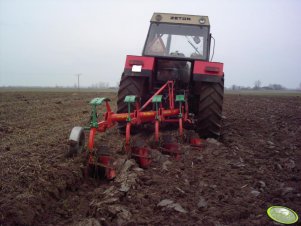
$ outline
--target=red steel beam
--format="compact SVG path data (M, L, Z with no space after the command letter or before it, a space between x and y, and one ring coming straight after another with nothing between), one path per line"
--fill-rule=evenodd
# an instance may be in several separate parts
M161 93L166 87L167 86L171 83L173 84L173 81L167 81L153 96L138 110L141 111L148 106L148 104L152 101L153 97Z
M154 120L156 115L156 111L149 111L145 112L140 112L139 111L138 116L141 120L141 121L145 122ZM120 113L118 114L112 114L111 117L112 122L125 122L128 117L128 113ZM164 117L173 116L178 115L180 111L178 110L180 109L170 109L166 110L162 110L164 111L162 113ZM131 113L130 116L132 118L134 117L134 113Z

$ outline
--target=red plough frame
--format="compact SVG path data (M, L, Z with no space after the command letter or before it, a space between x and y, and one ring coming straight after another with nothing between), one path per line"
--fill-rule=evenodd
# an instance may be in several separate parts
M90 128L88 144L89 157L88 162L89 165L95 165L95 159L93 155L94 141L96 132L103 132L112 127L118 122L126 122L126 131L125 150L128 152L134 152L133 155L139 158L140 166L146 168L150 163L146 149L142 147L135 150L130 147L131 133L131 125L139 125L143 123L154 123L154 133L155 141L159 142L160 123L167 122L178 123L179 127L179 136L183 136L183 122L191 122L188 117L189 110L188 109L188 105L186 99L179 103L179 107L176 109L175 104L174 81L167 81L141 108L139 101L135 101L135 108L133 112L123 113L118 114L113 112L109 104L109 99L105 98L101 98L100 106L102 101L105 101L106 111L103 115L102 121L97 121L96 106L95 104L94 118L92 114L92 120ZM113 168L110 164L107 158L102 156L98 162L100 162L101 166L106 168L106 176L109 180L115 177L115 172ZM156 96L162 93L164 89L168 89L168 108L166 109L163 107L161 102L155 103L153 101ZM156 110L148 111L142 111L153 102L156 106ZM171 119L170 116L176 116Z

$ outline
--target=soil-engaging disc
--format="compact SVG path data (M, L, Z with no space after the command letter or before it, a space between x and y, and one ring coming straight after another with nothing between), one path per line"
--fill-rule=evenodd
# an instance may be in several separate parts
M284 224L292 224L297 222L298 221L298 217L297 213L290 209L286 207L280 206L273 206L269 208L268 207L267 213L270 218L277 222Z

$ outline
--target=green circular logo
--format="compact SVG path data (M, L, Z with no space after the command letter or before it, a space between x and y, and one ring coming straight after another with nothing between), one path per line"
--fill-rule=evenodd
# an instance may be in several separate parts
M280 206L273 206L269 208L268 207L267 213L270 218L277 222L284 224L292 224L297 222L298 221L298 217L297 213L290 209L286 207Z

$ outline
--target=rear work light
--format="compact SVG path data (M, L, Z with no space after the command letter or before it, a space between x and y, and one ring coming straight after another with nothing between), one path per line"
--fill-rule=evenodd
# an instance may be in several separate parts
M217 67L214 67L206 66L205 69L206 72L217 73L221 70Z

